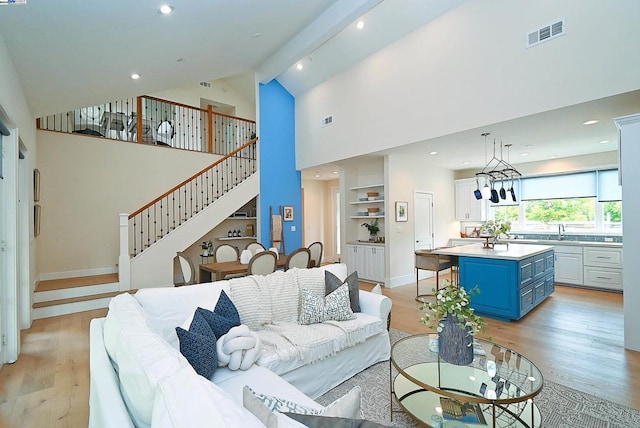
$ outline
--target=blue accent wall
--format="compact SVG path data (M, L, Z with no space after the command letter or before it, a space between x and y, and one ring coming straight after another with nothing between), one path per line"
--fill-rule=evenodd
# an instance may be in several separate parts
M295 99L278 81L274 80L269 83L259 85L259 103L260 125L259 134L260 166L260 219L261 231L260 242L268 248L271 244L270 206L274 213L278 213L281 206L294 206L294 222L283 222L283 227L285 250L286 254L302 246L301 173L295 169ZM296 232L291 232L291 226L295 226Z

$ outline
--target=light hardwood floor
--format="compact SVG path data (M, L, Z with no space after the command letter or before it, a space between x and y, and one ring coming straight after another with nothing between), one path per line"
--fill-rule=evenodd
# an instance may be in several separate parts
M507 323L489 320L489 332L494 341L509 346L532 359L541 369L546 379L635 408L640 410L640 353L624 350L622 336L622 298L620 294L584 290L566 287L557 287L556 292L539 307L520 321ZM0 427L86 427L88 420L89 375L89 322L92 318L104 316L107 311L103 309L33 321L33 326L22 333L22 353L16 363L4 365L0 372ZM392 327L412 333L427 332L426 327L418 322L420 314L415 298L415 284L383 290L393 300ZM420 289L431 289L432 283L426 280ZM373 285L361 283L363 289L369 290Z

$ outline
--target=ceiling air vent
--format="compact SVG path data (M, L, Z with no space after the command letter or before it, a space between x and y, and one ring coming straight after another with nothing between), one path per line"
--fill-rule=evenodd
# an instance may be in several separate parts
M526 47L531 47L565 34L566 33L565 24L565 20L561 20L552 24L544 26L532 32L528 33L526 43Z
M322 119L321 123L321 127L324 127L333 124L333 115L330 115Z

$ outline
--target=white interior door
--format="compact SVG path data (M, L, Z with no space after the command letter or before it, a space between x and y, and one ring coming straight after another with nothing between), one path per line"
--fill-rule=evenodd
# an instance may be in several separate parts
M415 240L414 244L415 250L422 249L434 249L433 214L433 194L428 192L415 191L414 196L414 232Z

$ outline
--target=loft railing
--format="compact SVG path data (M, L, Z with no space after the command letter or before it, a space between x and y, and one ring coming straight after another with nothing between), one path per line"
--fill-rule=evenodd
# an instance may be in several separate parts
M132 142L170 146L175 148L226 155L232 152L249 140L256 136L256 125L255 121L214 112L211 107L204 109L149 96L139 96L43 117L37 120L38 129L70 133L76 133Z
M206 168L200 171L147 204L128 216L129 244L129 254L137 255L179 226L188 220L253 174L257 170L256 151L258 138L253 138L248 142Z

